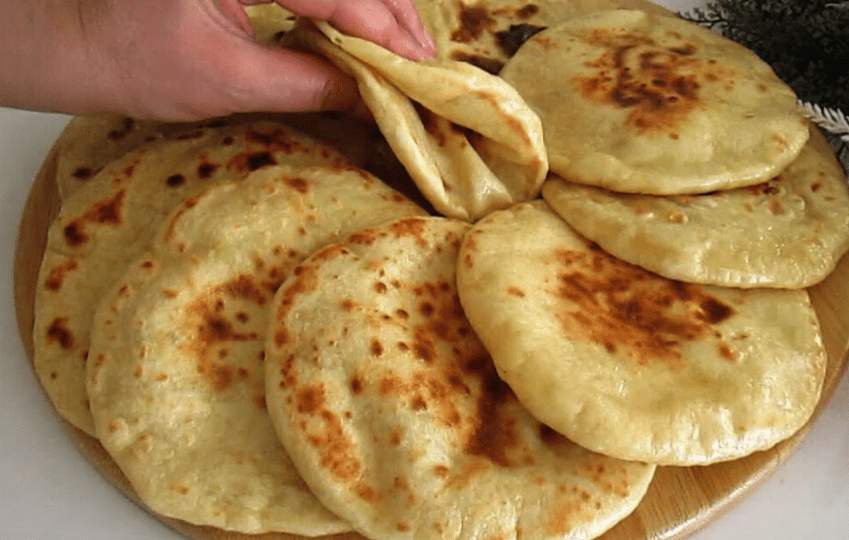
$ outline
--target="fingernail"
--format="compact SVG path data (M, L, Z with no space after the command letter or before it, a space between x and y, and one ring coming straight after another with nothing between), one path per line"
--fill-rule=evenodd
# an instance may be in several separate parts
M414 28L408 28L407 30L411 36L415 39L419 48L420 48L427 58L431 58L435 56L437 51L435 43L432 37L423 25L421 23Z
M435 42L432 37L427 30L422 27L419 42L425 49L429 54L430 57L434 57L437 52L437 48Z
M420 15L414 14L402 19L395 17L399 25L403 30L411 35L416 41L420 49L425 53L426 57L431 57L435 56L437 49L434 41L432 37L429 33Z
M416 61L431 57L433 56L428 54L427 48L425 47L415 38L410 34L405 32L400 35L399 41L395 46L391 47L400 54L408 59Z

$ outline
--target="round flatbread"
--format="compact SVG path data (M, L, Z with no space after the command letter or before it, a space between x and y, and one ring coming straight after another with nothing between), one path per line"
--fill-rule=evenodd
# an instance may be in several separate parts
M56 181L59 194L62 199L66 199L84 183L95 176L107 164L143 144L162 137L170 126L176 126L175 131L188 124L168 124L147 120L138 120L121 115L104 113L97 115L72 117L61 133L56 143Z
M849 193L845 173L821 134L817 132L803 149L798 158L777 176L762 184L700 195L660 196L624 194L571 183L553 175L543 186L543 196L553 209L579 233L617 257L669 278L698 283L738 287L802 288L813 285L826 277L849 247Z
M93 319L87 377L87 388L97 437L127 477L142 501L157 513L197 524L252 534L273 530L312 536L348 530L347 524L320 505L300 478L276 436L265 406L263 358L268 309L274 292L296 264L313 251L355 230L402 216L423 214L420 208L364 171L348 168L311 167L307 168L267 167L242 182L219 185L184 202L167 220L151 250L133 263L103 299Z
M761 183L776 175L795 159L808 137L808 123L797 109L795 94L750 50L709 30L678 18L630 10L609 10L589 14L536 34L527 41L500 73L541 116L552 171L570 181L628 193L663 194L701 193Z
M664 9L653 4L636 0L536 0L532 2L525 0L414 0L424 23L430 32L437 46L437 54L442 58L468 62L492 74L497 74L525 41L542 29L559 24L591 12L628 6L660 12Z
M615 258L582 239L541 200L492 214L474 226L464 241L457 277L459 297L473 327L489 350L499 373L533 415L579 444L607 455L668 465L706 464L740 457L770 447L798 431L810 417L821 393L826 361L816 317L805 290L736 289L694 285L665 279Z
M310 113L246 113L192 123L166 123L149 120L139 120L115 114L103 114L73 117L62 132L56 142L56 181L61 199L67 199L82 185L110 163L144 144L203 128L220 128L226 125L246 124L267 121L284 124L331 146L355 164L382 178L392 181L403 171L377 128L373 122L334 111L322 111Z
M626 462L592 453L556 434L521 407L507 385L498 378L487 351L473 333L459 303L454 283L458 248L468 225L460 221L432 217L403 219L354 234L347 241L324 248L302 263L276 294L266 350L266 396L273 421L295 464L318 498L368 538L469 540L479 538L582 539L595 537L630 513L642 498L654 473L654 465Z
M123 273L127 265L149 249L156 231L172 210L186 199L214 184L242 179L253 171L276 163L348 166L348 161L336 151L284 125L271 122L255 122L246 124L199 127L164 137L143 145L115 160L63 202L59 213L49 230L35 297L34 367L49 397L60 414L77 427L90 434L94 432L83 379L88 351L91 319L98 301Z

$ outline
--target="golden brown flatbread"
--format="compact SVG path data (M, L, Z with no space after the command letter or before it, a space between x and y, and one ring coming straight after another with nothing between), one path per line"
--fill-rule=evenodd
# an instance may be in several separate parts
M590 12L621 7L623 0L538 0L531 2L524 0L416 0L419 11L437 46L438 55L443 58L471 63L492 74L498 74L505 64L516 52L523 43L538 31ZM641 3L642 8L651 9L651 4Z
M188 199L171 213L147 252L136 259L107 292L93 318L86 385L97 438L120 467L143 502L157 513L192 523L251 534L280 531L312 536L349 530L349 526L318 503L295 470L275 434L265 404L263 357L270 302L276 289L298 263L311 252L351 232L403 216L424 214L420 208L369 174L352 167L271 167L257 171L241 182L221 184Z
M564 439L529 414L498 375L486 350L471 329L459 303L454 283L458 248L468 225L460 221L432 217L402 219L356 233L344 241L324 248L307 259L280 288L275 299L266 352L266 395L273 422L297 467L318 498L369 538L470 540L479 538L582 539L596 537L631 512L644 494L653 475L654 465L626 462L592 453Z
M440 214L466 220L475 220L493 210L536 197L547 170L547 160L539 119L514 90L502 80L466 63L439 59L413 62L366 40L343 35L325 23L317 23L317 27L305 25L298 29L302 41L357 79L361 95L374 116L387 141L424 196Z
M771 180L758 185L698 195L661 196L624 194L572 183L552 175L543 188L543 195L552 208L578 232L617 257L669 278L698 283L737 287L803 288L823 280L849 248L849 192L844 171L820 133L816 133L793 163Z
M796 96L761 59L742 46L704 28L678 18L632 10L608 10L589 14L540 32L526 42L500 73L541 116L552 171L566 180L622 192L663 195L700 193L757 184L774 177L795 159L808 137L808 124L796 107Z
M122 274L127 265L149 249L155 234L172 209L211 185L242 179L253 171L278 163L348 166L349 162L335 150L282 124L270 122L254 122L245 124L200 127L161 138L141 146L115 160L66 199L50 228L36 290L34 334L34 367L47 393L60 415L85 432L94 434L84 380L91 319L99 299Z
M819 399L827 362L816 316L805 290L737 289L697 285L665 279L613 257L580 237L541 200L492 214L474 226L465 239L457 272L458 292L469 321L491 354L499 373L534 416L582 446L607 455L667 465L693 465L735 459L772 446L798 431L808 421Z

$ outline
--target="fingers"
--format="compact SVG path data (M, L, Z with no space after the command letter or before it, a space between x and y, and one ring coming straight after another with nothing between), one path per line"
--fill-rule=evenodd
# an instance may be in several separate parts
M425 29L414 5L411 0L275 0L281 5L294 12L307 17L328 21L343 32L375 42L405 57L415 60L434 57L436 49L432 39Z
M355 81L326 60L302 52L262 45L252 39L252 32L247 31L243 6L260 0L223 0L208 3L204 0L184 0L185 4L198 6L204 13L203 17L177 17L193 23L179 26L182 41L193 44L202 54L179 54L163 65L157 64L158 75L145 78L161 82L153 89L157 95L146 96L141 102L158 106L152 116L181 120L251 111L275 111L288 112L332 109L359 112L362 108ZM433 56L435 50L411 0L275 0L289 10L313 18L327 20L343 31L374 41L411 59ZM199 78L188 86L191 91L180 94L173 88L158 86L166 81L187 81L187 73ZM166 98L171 95L179 96L176 103ZM161 104L170 102L173 108L166 110Z
M437 48L432 38L426 29L414 4L409 0L385 0L385 2L401 25L415 36L418 42L435 54Z

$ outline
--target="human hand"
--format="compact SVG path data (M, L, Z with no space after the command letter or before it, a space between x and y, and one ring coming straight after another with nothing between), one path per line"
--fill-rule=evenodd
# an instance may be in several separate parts
M343 32L375 42L401 55L415 60L434 56L435 46L432 39L423 26L412 0L276 0L277 3L293 12L306 17L327 21ZM243 0L242 3L249 4L263 3L263 0Z
M186 121L246 111L287 111L352 108L359 102L355 83L325 60L300 52L256 44L243 6L264 2L255 0L45 0L0 0L5 22L0 21L0 104L77 114L104 111L119 112L142 118ZM434 55L434 48L410 0L278 0L279 4L300 15L329 21L347 33L370 39L414 60Z

